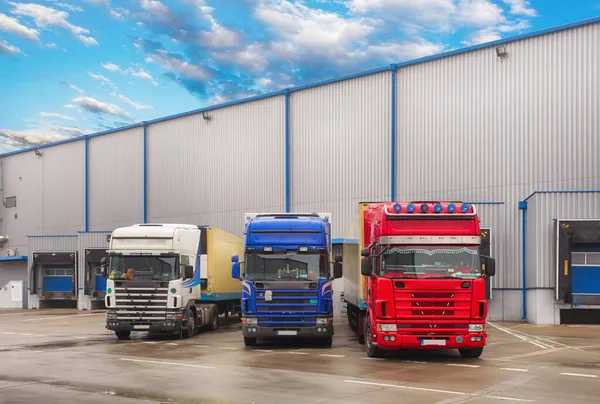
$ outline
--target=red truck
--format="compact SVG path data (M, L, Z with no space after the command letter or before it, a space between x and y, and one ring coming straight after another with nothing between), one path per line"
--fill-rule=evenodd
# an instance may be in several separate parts
M478 358L482 353L487 339L486 322L489 307L486 298L486 278L495 275L495 259L480 254L481 235L479 218L472 205L459 202L391 202L387 203L360 203L358 226L358 245L344 245L344 262L355 263L345 271L344 291L350 327L358 333L359 342L365 344L368 356L377 357L388 351L407 349L458 349L463 358Z

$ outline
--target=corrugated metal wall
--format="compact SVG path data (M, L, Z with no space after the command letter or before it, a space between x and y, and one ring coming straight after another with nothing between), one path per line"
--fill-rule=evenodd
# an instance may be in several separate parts
M78 246L77 243L78 235L57 235L51 236L28 236L30 253L39 252L66 252L77 251Z
M555 229L554 219L600 219L600 193L537 193L528 200L526 219L526 243L527 259L526 263L527 287L555 287L556 285Z
M497 57L494 47L399 69L397 73L397 159L397 184L399 197L491 201L506 201L506 239L502 244L509 246L499 256L499 270L508 274L499 287L519 287L515 276L521 267L514 240L518 238L519 214L516 203L538 189L593 189L599 187L600 129L598 112L600 105L600 25L596 24L507 44L508 58L502 60Z
M143 152L143 127L123 131L110 135L94 137L89 140L89 226L90 230L111 230L117 227L143 222L143 173L144 169Z
M34 234L56 234L73 233L84 226L84 141L79 141L41 149L42 156L38 156L32 151L2 158L2 166L4 185L4 197L17 196L17 206L13 208L0 207L2 222L2 233L10 236L9 243L2 248L18 248L18 255L27 255L29 243L26 236Z
M291 211L323 212L332 212L332 229L334 237L343 237L360 200L390 200L391 190L391 72L384 72L376 74L292 93L290 103L291 171Z
M239 236L243 234L245 212L284 211L285 168L284 144L285 138L285 104L283 95L207 112L211 121L204 120L201 113L148 126L148 221L160 222L169 221L197 224L209 224Z
M79 232L77 242L78 257L79 289L81 290L86 286L84 285L85 279L85 249L89 248L93 249L98 248L104 248L108 249L109 243L107 240L107 236L111 234L111 232L105 232L95 231L93 232Z

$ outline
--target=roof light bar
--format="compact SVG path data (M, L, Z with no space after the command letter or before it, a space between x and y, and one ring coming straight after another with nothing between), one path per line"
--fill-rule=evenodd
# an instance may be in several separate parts
M463 203L461 206L461 210L463 213L467 213L469 211L470 207L470 205L466 203Z
M450 213L453 213L456 209L456 205L454 203L450 203L447 207L447 211Z
M407 210L409 213L413 213L415 211L416 207L415 205L411 203L407 206Z
M438 203L439 204L435 204L434 209L435 212L438 213L442 212L443 208L443 206L442 205Z
M400 213L402 209L402 205L401 205L397 203L393 205L394 212L396 213Z
M429 205L425 203L420 206L422 212L425 213L429 210Z

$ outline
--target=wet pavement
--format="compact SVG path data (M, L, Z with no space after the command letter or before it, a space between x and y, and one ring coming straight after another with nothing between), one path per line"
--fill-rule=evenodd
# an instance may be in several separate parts
M221 319L222 326L217 332L203 331L191 339L182 340L175 336L133 334L130 341L118 341L113 334L104 329L104 313L67 310L26 310L22 311L0 311L0 403L118 403L203 403L218 404L241 403L383 403L490 403L513 402L564 403L599 403L600 395L600 327L549 327L524 324L491 323L489 343L480 359L463 360L456 351L429 352L407 352L382 359L369 359L343 319L338 319L332 348L325 348L307 342L269 343L250 348L244 346L237 318Z

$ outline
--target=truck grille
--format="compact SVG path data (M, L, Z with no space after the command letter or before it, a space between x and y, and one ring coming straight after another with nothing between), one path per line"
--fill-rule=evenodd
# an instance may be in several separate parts
M265 289L256 289L256 301L259 325L293 327L303 327L316 325L318 290L272 290L272 301L265 301Z
M464 333L468 326L471 313L471 290L460 289L456 290L439 290L433 291L413 290L395 290L397 324L400 332L416 335L448 335Z
M168 287L143 287L115 286L115 298L117 319L123 321L129 321L136 324L141 324L165 320L168 294Z

